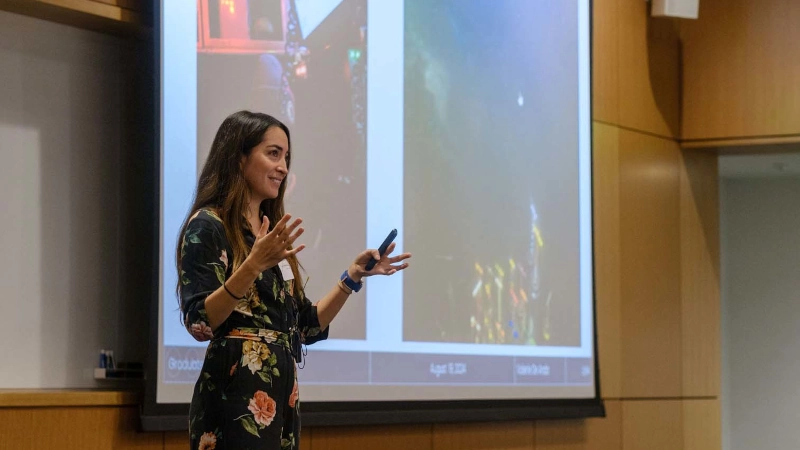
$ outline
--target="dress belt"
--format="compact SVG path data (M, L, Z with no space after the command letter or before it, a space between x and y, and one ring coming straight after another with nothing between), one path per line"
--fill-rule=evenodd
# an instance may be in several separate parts
M290 335L279 331L260 328L252 328L241 327L239 328L232 328L224 338L240 339L264 342L270 344L274 343L282 346L291 351L291 342Z

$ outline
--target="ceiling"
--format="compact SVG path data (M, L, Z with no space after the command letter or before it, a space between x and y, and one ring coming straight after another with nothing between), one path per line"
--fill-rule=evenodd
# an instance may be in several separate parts
M719 174L721 178L767 178L790 177L800 177L800 143L791 145L769 146L762 146L758 148L758 154L753 154L753 147L748 148L732 148L726 149L726 153L719 156ZM742 153L749 150L748 154Z

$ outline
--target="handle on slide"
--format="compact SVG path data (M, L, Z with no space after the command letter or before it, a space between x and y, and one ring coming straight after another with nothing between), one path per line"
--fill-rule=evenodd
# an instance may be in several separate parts
M393 242L397 235L397 229L393 229L387 236L381 245L378 250L381 257L385 254L387 250L389 245ZM375 258L371 258L365 267L365 271L371 271L378 262Z

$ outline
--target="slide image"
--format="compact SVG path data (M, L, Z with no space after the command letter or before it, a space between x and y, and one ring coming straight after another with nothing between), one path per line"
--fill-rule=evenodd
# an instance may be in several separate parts
M577 284L563 281L578 278L578 204L572 186L558 187L578 175L577 153L567 150L576 146L576 136L550 124L574 122L577 111L575 80L558 69L559 58L575 58L575 49L566 41L554 39L553 7L540 2L442 0L435 2L409 1L405 3L404 187L406 248L413 248L415 269L404 275L404 341L569 346L580 345L580 298Z

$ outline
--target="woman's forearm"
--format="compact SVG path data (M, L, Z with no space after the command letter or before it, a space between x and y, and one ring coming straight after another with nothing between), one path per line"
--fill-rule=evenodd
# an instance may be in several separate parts
M349 294L345 293L337 284L317 303L317 314L320 326L320 329L324 331L330 324L342 308L349 297Z
M217 290L210 294L205 300L205 308L210 328L215 331L230 315L238 303L239 299L232 297L222 285ZM240 267L235 270L225 283L229 291L240 298L245 296L256 279L258 275L258 271L250 266L246 260Z
M321 330L325 330L340 311L349 297L350 293L346 292L337 282L329 291L317 304L317 314ZM347 270L350 278L357 282L362 282L362 275L356 268L352 267Z

